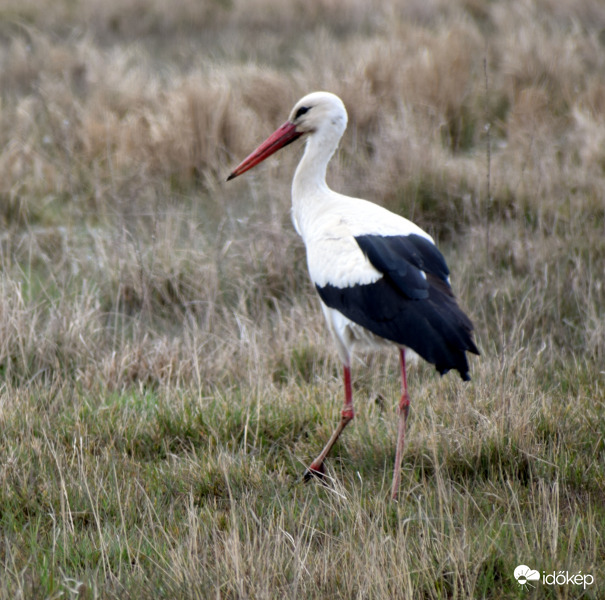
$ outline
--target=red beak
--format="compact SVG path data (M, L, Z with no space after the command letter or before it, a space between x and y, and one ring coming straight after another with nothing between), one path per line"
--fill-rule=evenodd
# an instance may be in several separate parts
M234 169L227 179L228 181L242 174L255 166L302 135L301 132L296 131L296 125L288 121L280 127L255 150Z

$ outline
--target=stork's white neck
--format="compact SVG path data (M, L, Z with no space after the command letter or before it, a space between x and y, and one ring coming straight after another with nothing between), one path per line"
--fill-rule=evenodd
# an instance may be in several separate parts
M312 213L328 200L333 193L326 183L326 174L327 166L337 147L343 132L344 127L328 127L309 135L303 156L297 167L292 184L292 207L294 222L300 234L304 237L305 222L310 213Z

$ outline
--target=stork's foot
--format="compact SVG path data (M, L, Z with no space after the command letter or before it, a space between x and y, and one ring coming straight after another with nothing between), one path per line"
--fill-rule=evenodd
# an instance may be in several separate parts
M323 481L325 476L325 470L323 462L317 465L313 463L304 473L303 476L303 480L305 483L309 481L313 478L316 478Z

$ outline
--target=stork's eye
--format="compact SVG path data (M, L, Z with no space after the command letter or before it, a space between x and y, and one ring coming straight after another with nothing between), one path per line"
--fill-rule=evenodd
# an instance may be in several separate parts
M297 119L306 113L310 110L310 107L301 106L297 111L295 115L295 119Z

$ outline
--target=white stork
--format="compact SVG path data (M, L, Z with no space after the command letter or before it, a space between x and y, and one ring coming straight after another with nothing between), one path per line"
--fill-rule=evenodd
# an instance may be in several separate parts
M304 241L310 277L319 294L323 311L344 367L345 398L340 423L322 451L305 472L305 480L314 475L323 475L323 462L341 433L354 416L350 369L353 352L395 346L399 351L402 379L402 394L399 404L398 436L392 488L392 498L397 498L409 403L406 374L406 349L410 349L435 366L441 374L456 368L463 380L470 380L466 351L479 354L472 337L473 324L457 304L450 286L448 267L432 238L412 222L373 203L333 192L325 182L327 166L346 128L347 114L344 104L336 95L326 92L314 92L303 97L293 108L289 119L228 175L230 180L244 173L299 137L306 137L306 147L292 182L292 215L295 228Z

